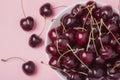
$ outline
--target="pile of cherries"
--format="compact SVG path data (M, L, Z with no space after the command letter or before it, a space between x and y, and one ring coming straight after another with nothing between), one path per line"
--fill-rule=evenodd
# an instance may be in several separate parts
M120 80L120 16L115 12L114 11L111 6L107 5L103 6L99 6L96 2L92 1L90 1L85 4L86 5L78 4L71 10L71 13L67 13L63 15L60 21L60 26L56 26L56 28L53 28L49 31L48 36L51 42L47 45L46 50L47 52L50 56L49 65L53 68L58 71L66 77L66 80Z

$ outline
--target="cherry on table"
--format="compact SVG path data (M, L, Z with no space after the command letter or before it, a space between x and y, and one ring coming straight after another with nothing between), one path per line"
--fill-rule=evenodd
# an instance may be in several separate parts
M51 4L50 3L46 3L43 5L42 6L40 9L40 12L41 16L46 17L48 17L52 15L53 13L53 9L52 11Z
M20 24L22 29L26 31L29 31L33 29L34 25L34 19L33 18L29 16L30 17L28 17L21 19Z
M42 42L42 40L38 35L34 34L32 34L29 39L29 45L34 48L34 47L38 47Z

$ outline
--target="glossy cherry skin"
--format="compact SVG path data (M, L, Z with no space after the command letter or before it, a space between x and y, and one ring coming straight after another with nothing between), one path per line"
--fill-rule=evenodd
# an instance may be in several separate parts
M111 6L105 6L101 8L101 10L100 15L102 19L106 20L113 16L113 11Z
M78 53L79 58L86 64L89 65L91 64L94 58L94 56L92 52L84 51L82 51Z
M58 62L58 57L51 57L51 59L49 61L49 65L53 68L56 69L61 67L60 64L60 62ZM52 67L52 66L53 66L54 67Z
M64 56L61 61L61 65L65 68L69 70L70 69L76 68L78 64L74 56L75 55L70 55L73 53L69 53L69 55Z
M82 6L79 4L78 4L72 9L71 14L74 16L78 16L76 17L81 16L82 10Z
M105 50L101 49L100 50L100 55L102 59L106 60L111 58L114 57L115 54L112 48L108 45L107 45L103 47L105 48Z
M104 65L105 61L105 60L100 57L102 56L99 56L95 58L95 63L97 64Z
M85 31L77 31L75 35L75 38L77 43L82 46L86 44L87 42L88 37L88 33Z
M67 80L83 80L81 75L79 73L75 72L71 72L70 74L70 78L68 75Z
M48 44L50 45L47 45L46 49L47 53L53 56L58 56L59 55L57 51L56 45L52 43Z
M33 18L29 16L30 17L28 17L21 19L20 24L21 28L26 31L29 31L33 29L34 25L34 19Z
M117 23L119 19L119 15L116 13L114 13L112 17L109 19L116 24L117 24Z
M96 79L103 77L106 73L104 72L106 72L103 67L99 66L101 65L97 66L98 65L94 66L91 68L92 72L93 73L89 73L89 76L94 78L98 78Z
M61 19L61 21L66 28L73 27L77 26L76 25L77 19L73 16L70 14L65 14Z
M50 30L48 34L49 39L53 42L55 42L56 41L58 36L59 36L57 30L54 28Z
M92 1L88 1L86 4L86 6L89 6L87 7L92 8L92 12L93 11L97 8L97 6L96 2Z
M90 26L91 22L91 16L89 14L87 17L87 13L86 15L82 15L80 21L81 21L81 25L82 24L85 26Z
M50 3L47 3L43 5L42 6L40 9L40 14L44 17L48 17L52 15L53 13L53 11Z
M25 74L29 75L33 75L35 73L36 69L35 63L31 61L29 61L25 63L22 65L22 68Z
M38 35L34 34L33 33L30 37L29 41L29 45L34 48L34 47L38 47L42 42L42 40Z

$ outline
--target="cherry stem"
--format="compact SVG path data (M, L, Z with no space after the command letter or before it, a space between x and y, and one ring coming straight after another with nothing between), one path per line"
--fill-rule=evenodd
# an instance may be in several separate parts
M18 59L24 62L26 62L23 58L17 57L12 57L5 59L1 59L1 61L6 62L12 59Z
M62 5L60 6L55 7L52 9L55 9L63 7L68 7L64 5Z
M88 43L86 49L86 51L88 51L89 45L91 41L92 38L91 37L92 31L93 33L93 27L92 29L89 36Z
M56 45L57 50L59 54L60 56L61 54L59 50L58 41L58 39L59 37L57 31L55 27L55 31L57 36Z
M21 6L24 17L26 17L26 16L23 4L23 0L21 0Z
M41 60L41 64L43 64L49 66L53 68L66 74L70 77L70 74L57 67L53 66L50 65L45 63L42 61Z
M61 22L60 22L63 28L63 32L67 31L66 30L66 29L63 23Z
M110 31L107 27L107 26L104 22L102 18L101 21L101 22L104 26L111 34L114 38L118 44L119 46L120 44L118 40L112 32L113 31Z
M41 36L45 29L46 25L46 17L44 15L44 20L45 22L42 30L40 34L38 35Z
M111 70L109 71L113 73L115 72L115 68L119 67L120 65L120 64L115 64Z
M84 28L78 27L74 27L73 29L77 30L81 30L88 31Z
M77 72L80 74L84 74L82 75L88 76L88 74L83 72L79 72L73 69L70 71Z
M95 21L99 32L99 38L101 47L105 52L105 49L103 45L101 37L102 33L101 32L102 22L102 20L99 28L99 26L96 19L94 18Z
M75 53L69 44L66 45L70 48L70 49L74 55L80 62L81 63L91 72L93 71L80 59Z

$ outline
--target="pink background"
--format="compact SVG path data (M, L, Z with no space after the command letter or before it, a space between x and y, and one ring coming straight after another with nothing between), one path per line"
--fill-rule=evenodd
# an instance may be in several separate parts
M47 63L48 62L47 59L45 50L45 46L43 45L38 48L34 49L28 46L28 40L31 34L35 33L38 34L40 33L43 27L44 19L39 14L39 10L40 6L47 2L51 2L54 7L62 5L64 5L68 6L74 3L82 1L86 1L84 0L24 0L24 6L25 12L27 16L31 16L34 18L37 25L35 29L29 32L26 32L22 30L19 24L20 19L24 17L21 9L21 5L20 0L0 0L0 59L2 58L15 57L19 57L23 58L27 60L31 60L35 62L37 66L37 70L38 69L36 74L32 76L28 76L24 74L21 68L21 67L23 63L22 61L14 59L15 60L10 60L9 62L5 63L0 61L0 80L60 80L60 79L51 68L45 65L40 64L40 62L41 60ZM118 6L118 0L95 0L98 1L104 2L111 5L115 8L119 7ZM44 32L41 36L45 42L45 38L46 32L51 22L50 21L54 16L52 17L47 19L47 24L46 28ZM55 13L55 15L65 8L54 9Z

